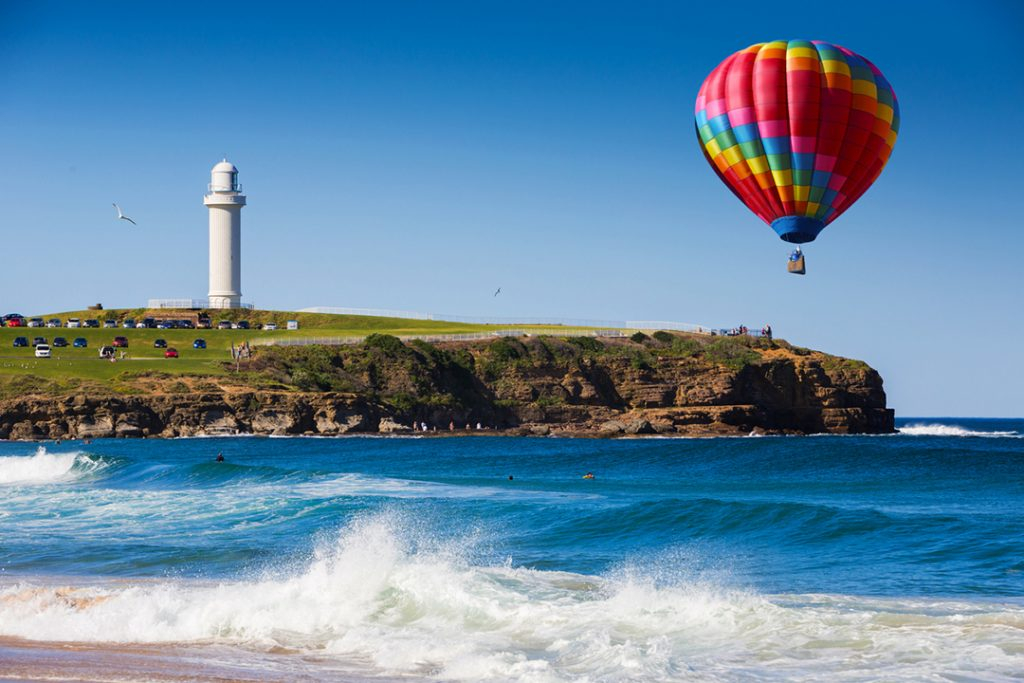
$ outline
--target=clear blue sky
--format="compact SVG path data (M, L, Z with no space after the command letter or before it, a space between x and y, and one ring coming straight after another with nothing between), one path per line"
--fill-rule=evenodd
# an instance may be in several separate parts
M243 293L261 308L291 309L319 305L499 315L675 320L726 326L772 324L778 334L800 344L866 360L882 372L891 403L900 415L1024 415L1024 239L1018 187L1024 146L1024 2L906 3L724 3L696 13L685 3L270 3L7 2L0 3L0 222L4 235L1 307L29 314L72 309L100 300L108 306L141 306L149 297L206 296L207 218L202 200L211 167L226 151L250 197L243 215ZM819 38L850 47L877 63L894 86L902 107L902 129L888 168L857 205L807 247L809 273L804 279L784 273L785 245L729 193L703 160L693 129L693 101L704 76L728 54L750 44L776 38ZM138 221L138 229L114 219L113 200Z

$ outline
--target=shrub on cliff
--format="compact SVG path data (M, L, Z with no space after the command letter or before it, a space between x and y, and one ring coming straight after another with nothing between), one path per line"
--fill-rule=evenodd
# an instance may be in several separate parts
M397 337L385 334L374 333L366 337L364 344L364 348L376 348L393 355L400 353L406 348L402 341Z
M570 337L566 339L567 342L576 346L585 351L588 351L594 353L599 353L604 350L604 346L600 341L595 338L591 337L575 336L577 337Z
M657 341L664 344L671 344L675 338L673 335L665 331L660 330L653 333L653 338Z
M748 365L754 364L760 361L760 355L749 348L739 338L729 337L719 337L702 348L704 356L710 362L724 366L735 371L739 371Z
M648 335L642 332L638 331L630 336L630 340L636 343L642 343L649 339Z

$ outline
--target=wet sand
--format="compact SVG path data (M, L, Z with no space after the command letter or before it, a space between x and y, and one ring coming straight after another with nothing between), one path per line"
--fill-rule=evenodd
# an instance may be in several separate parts
M0 637L0 683L11 681L58 681L74 683L137 683L144 680L159 683L255 683L332 681L338 683L395 682L400 680L357 675L341 670L337 662L289 652L257 652L217 645L186 644L138 645L32 641L18 638Z

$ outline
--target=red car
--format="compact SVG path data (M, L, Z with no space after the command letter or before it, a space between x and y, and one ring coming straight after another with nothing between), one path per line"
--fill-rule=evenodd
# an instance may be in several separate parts
M8 319L6 323L8 327L24 327L26 323L25 322L24 318L15 317Z
M120 347L127 348L129 345L127 338L123 336L116 336L113 340L113 347Z
M167 348L164 354L165 358L178 358L179 356L178 351L174 348Z

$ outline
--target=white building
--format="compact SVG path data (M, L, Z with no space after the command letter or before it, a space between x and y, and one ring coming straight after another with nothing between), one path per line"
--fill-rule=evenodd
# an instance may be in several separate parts
M203 201L209 211L209 281L208 304L210 308L237 308L241 306L241 209L246 203L246 198L238 181L238 169L225 159L212 168L211 181Z
M149 308L191 309L220 308L252 308L252 304L242 304L241 297L241 210L246 204L246 196L242 194L242 186L238 182L238 169L225 159L213 166L207 192L204 196L204 204L209 210L209 290L207 299L149 299Z

